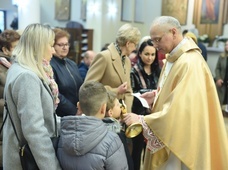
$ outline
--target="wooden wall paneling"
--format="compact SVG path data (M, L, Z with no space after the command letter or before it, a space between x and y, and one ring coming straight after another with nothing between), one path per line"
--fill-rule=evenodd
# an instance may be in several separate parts
M81 58L81 43L82 39L81 37L82 33L82 29L76 28L63 28L68 31L71 36L70 39L70 43L71 45L69 51L68 58L69 58L76 62L77 63L79 63Z
M228 24L228 0L225 0L224 3L223 16L223 24Z
M71 28L62 28L68 31L71 36L70 41L71 46L70 47L68 57L69 58L76 62L78 65L81 61L82 57L87 50L93 50L93 29L89 29Z

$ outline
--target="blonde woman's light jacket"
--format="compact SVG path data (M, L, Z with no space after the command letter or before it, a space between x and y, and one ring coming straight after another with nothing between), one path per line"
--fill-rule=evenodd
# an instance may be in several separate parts
M38 165L39 169L46 170L56 170L61 169L54 150L50 137L55 136L54 106L54 102L47 85L45 84L47 88L46 89L44 85L38 76L33 72L21 66L17 62L10 67L8 71L4 93L6 97L8 108L18 136L23 144L28 143L32 153ZM3 166L5 170L20 170L22 169L19 156L19 144L14 131L10 120L8 115L3 130ZM6 110L4 110L4 116L6 116Z
M122 94L118 94L118 99L124 99L125 102L127 106L127 111L130 112L132 104L133 98L132 94L131 96L132 91L130 79L131 64L130 59L126 55L125 62L125 71L122 65L122 61L120 56L113 43L111 43L108 47L108 49L99 53L95 58L92 64L87 73L85 80L85 82L90 80L97 81L103 84L106 88L107 89L112 91L116 93L117 95L117 88L122 84L127 81L127 89L126 93Z

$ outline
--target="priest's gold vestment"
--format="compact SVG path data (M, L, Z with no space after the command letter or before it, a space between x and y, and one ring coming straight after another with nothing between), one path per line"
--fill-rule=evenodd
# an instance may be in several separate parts
M152 155L147 148L144 163L144 170L156 170L167 161L170 151L188 168L192 170L228 170L228 141L220 105L214 81L210 69L202 56L198 47L192 40L188 39L182 46L171 55L167 57L167 62L171 62L172 66L160 92L157 99L154 104L151 115L143 117L147 124L157 137L163 142L166 147L153 154ZM164 74L165 66L164 66L160 77Z

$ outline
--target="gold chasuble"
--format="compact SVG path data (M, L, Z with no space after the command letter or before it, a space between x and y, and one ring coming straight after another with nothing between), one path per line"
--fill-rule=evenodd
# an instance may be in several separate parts
M147 149L144 164L144 170L153 170L162 169L161 166L165 164L171 153L178 159L188 168L192 170L228 170L228 142L224 122L214 81L207 64L201 55L198 46L190 39L186 38L184 43L181 44L171 55L167 57L167 61L163 67L163 68L159 82L164 76L164 74L167 63L172 63L172 67L171 67L154 104L151 114L143 117L147 124L161 142L163 142L166 147L153 154Z

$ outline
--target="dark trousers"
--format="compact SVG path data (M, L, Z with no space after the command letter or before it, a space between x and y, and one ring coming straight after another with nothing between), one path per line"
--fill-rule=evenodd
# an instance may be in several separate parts
M141 132L139 135L133 138L132 139L133 144L132 157L134 165L134 170L140 170L141 160L141 158L142 150L145 149L146 144L145 144L143 135L142 134ZM143 156L143 161L144 159L144 154Z
M134 169L133 160L130 154L127 143L126 137L124 132L122 131L119 133L118 134L124 146L125 151L128 164L128 169L131 170L136 170Z

